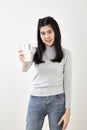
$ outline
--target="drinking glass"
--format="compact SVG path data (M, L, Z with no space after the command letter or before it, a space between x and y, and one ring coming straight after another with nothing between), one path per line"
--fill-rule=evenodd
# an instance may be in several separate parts
M24 55L24 62L28 62L31 61L32 56L32 52L31 48L32 50L31 45L30 43L28 44L22 44L20 48L21 51L24 51L22 52Z

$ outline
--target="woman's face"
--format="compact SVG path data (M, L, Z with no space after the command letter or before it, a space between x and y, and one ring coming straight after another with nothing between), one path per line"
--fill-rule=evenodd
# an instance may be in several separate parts
M54 43L55 36L55 32L54 31L50 25L47 25L40 28L40 35L41 39L43 42L44 43L49 46L52 46Z

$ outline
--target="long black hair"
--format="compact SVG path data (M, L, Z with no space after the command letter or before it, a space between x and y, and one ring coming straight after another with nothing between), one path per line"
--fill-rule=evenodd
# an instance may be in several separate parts
M37 47L36 51L34 55L33 61L37 64L43 63L44 61L42 59L43 54L46 49L46 46L45 45L41 39L40 35L40 31L41 27L43 27L47 25L50 25L54 31L55 35L55 37L54 44L52 45L54 45L56 54L54 59L51 59L51 61L56 62L61 62L61 61L63 57L63 53L61 45L61 35L59 26L55 19L49 16L48 17L44 17L44 18L38 20L37 33Z

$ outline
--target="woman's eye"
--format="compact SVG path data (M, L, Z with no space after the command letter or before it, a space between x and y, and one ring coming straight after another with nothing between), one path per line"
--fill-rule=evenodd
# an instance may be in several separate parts
M45 33L43 32L41 32L41 35L45 35Z
M50 33L52 33L52 31L47 32Z

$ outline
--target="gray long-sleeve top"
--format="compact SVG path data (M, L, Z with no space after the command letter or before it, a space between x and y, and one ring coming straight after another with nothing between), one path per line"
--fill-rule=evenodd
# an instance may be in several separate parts
M56 62L49 61L55 57L55 53L54 46L50 47L51 46L46 46L46 51L44 52L43 59L45 62L46 63L42 63L38 65L31 61L30 65L32 65L33 73L33 78L32 85L33 85L31 94L35 96L50 96L62 93L65 93L65 106L66 108L70 108L71 104L71 87L72 71L72 62L71 53L68 49L64 49L63 47L63 50L64 56L61 62L60 63ZM23 68L23 71L27 71L30 67L26 68L27 69Z

